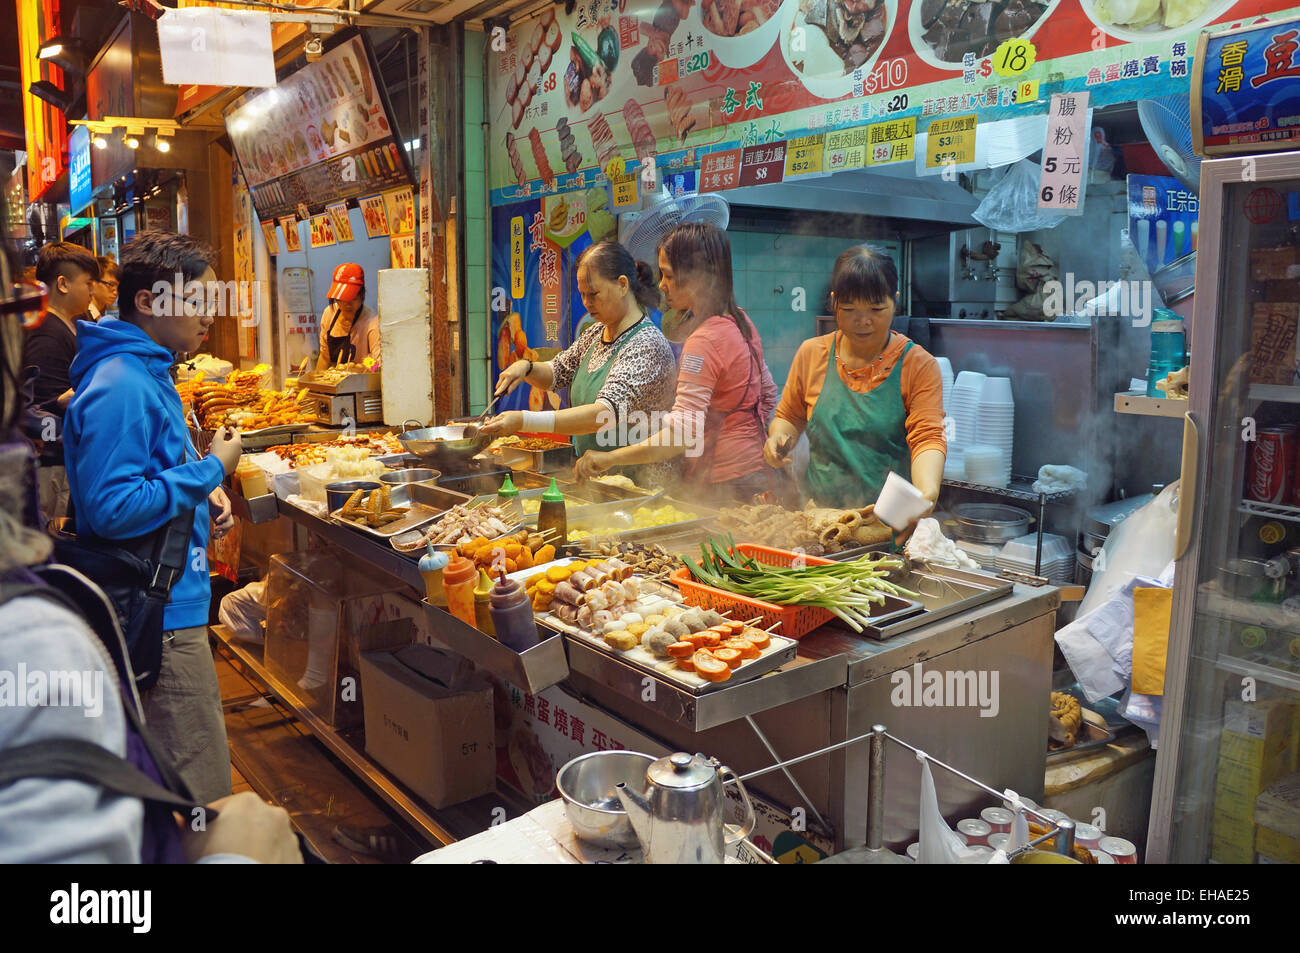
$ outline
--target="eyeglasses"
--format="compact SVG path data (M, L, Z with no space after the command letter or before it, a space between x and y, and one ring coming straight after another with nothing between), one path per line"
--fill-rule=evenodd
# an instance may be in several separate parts
M29 329L39 327L47 314L48 288L43 282L16 282L12 287L10 297L0 301L0 315L19 314L23 328Z
M189 317L210 317L215 318L219 316L219 308L214 308L210 310L206 310L202 308L200 302L195 301L180 294L172 294L170 298L181 302L183 306L182 315Z
M119 282L116 280L108 280L96 279L96 283L103 285L108 288L116 291L119 286Z

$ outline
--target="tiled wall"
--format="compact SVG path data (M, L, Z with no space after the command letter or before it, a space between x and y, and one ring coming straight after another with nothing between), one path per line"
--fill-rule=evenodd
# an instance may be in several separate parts
M488 292L490 269L487 257L487 179L484 164L484 135L482 125L485 111L482 73L484 61L485 33L465 30L464 67L465 244L464 255L466 265L467 347L470 413L480 413L486 405L490 370Z
M766 359L778 387L783 386L795 353L801 342L815 335L815 316L823 310L834 262L840 253L856 242L851 238L731 230L728 234L732 244L733 274L737 302L749 315L760 332ZM796 312L794 290L803 288L805 310ZM874 243L887 248L889 243Z

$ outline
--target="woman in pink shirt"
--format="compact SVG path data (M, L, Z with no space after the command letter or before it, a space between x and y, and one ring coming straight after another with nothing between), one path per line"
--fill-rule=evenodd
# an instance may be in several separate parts
M615 467L635 465L685 455L685 482L718 497L748 501L755 494L774 488L776 475L763 458L766 428L777 403L778 391L763 357L762 345L754 325L734 301L730 244L725 232L710 224L682 223L669 232L660 243L658 255L661 284L668 306L688 315L680 326L686 338L679 364L675 403L670 414L640 443L605 452L590 451L582 456L574 470L581 480Z

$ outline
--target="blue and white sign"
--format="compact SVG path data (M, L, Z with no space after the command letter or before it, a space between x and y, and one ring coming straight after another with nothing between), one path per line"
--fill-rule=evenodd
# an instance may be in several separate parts
M90 136L86 126L78 126L68 139L69 165L69 191L71 216L78 216L84 208L92 202L91 151Z

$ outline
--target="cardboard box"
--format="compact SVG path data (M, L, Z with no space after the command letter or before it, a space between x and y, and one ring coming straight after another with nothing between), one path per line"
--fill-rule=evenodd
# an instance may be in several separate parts
M1300 839L1293 838L1259 825L1256 836L1256 850L1262 862L1270 862L1300 864Z
M1289 303L1256 302L1252 309L1252 331L1249 379L1253 383L1280 385L1292 385L1295 376L1297 323L1300 316L1300 305Z
M1294 715L1294 706L1287 702L1275 699L1263 699L1252 702L1230 699L1224 705L1224 731L1251 738L1279 743L1289 735Z
M1291 245L1266 248L1255 248L1250 250L1251 279L1257 281L1272 281L1300 277L1300 246Z
M1244 847L1227 844L1218 840L1211 840L1211 860L1218 863L1227 864L1254 864L1255 855L1253 845Z
M1300 772L1286 776L1258 796L1255 803L1255 819L1258 824L1291 838L1300 839Z
M472 672L460 657L420 645L411 645L392 653L364 653L361 658L367 753L436 809L491 793L495 788L492 688Z
M1279 748L1273 753L1245 763L1220 757L1215 781L1216 805L1229 794L1242 798L1250 805L1241 816L1253 814L1255 797L1287 773L1289 758L1287 748Z
M1241 848L1253 852L1256 838L1256 826L1251 818L1242 819L1228 816L1216 810L1212 820L1211 840L1236 848Z

